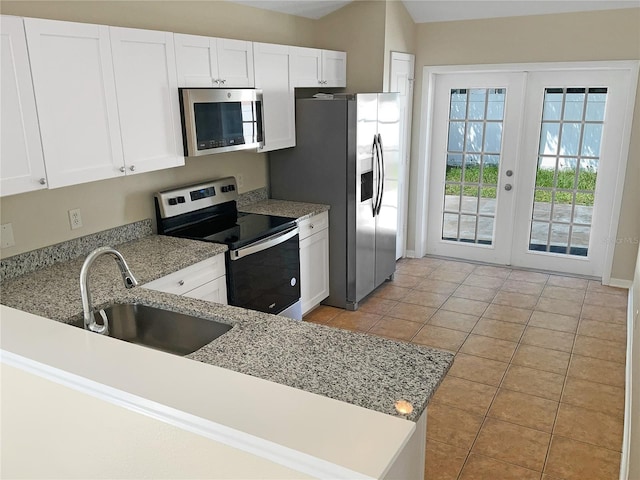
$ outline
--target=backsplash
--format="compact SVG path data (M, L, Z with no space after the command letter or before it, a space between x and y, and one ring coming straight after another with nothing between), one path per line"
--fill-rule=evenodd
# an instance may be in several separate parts
M0 282L58 263L70 260L87 254L98 247L119 244L153 234L151 218L74 239L0 260Z
M0 282L58 263L71 260L89 253L96 248L108 245L115 245L134 240L153 234L153 226L151 218L99 232L20 254L0 260ZM236 204L241 207L268 199L268 191L265 187L240 194Z
M243 207L247 205L268 199L268 190L264 187L258 189L247 192L240 194L237 203L237 207Z

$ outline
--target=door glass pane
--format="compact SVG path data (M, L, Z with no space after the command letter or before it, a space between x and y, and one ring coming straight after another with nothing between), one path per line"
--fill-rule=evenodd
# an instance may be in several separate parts
M492 244L494 240L494 230L496 207L496 198L502 139L504 109L506 89L452 89L450 93L449 128L448 148L446 160L445 189L443 224L441 239L451 241L481 244Z
M545 92L538 157L538 162L530 236L529 250L587 257L593 210L607 92L607 88L577 88L547 88Z

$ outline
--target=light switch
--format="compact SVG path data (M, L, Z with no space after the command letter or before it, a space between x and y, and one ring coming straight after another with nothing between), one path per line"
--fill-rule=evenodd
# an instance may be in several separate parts
M8 223L0 226L0 244L1 248L6 248L10 247L15 246L15 242L13 233L12 224Z

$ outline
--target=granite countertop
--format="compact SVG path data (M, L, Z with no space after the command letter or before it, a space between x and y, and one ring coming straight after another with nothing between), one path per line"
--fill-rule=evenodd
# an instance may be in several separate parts
M104 255L97 259L90 272L90 287L95 307L114 302L134 302L198 316L233 325L230 331L187 357L202 362L250 375L416 422L453 361L452 354L427 347L290 319L263 313L141 288L125 289L116 262ZM84 257L46 267L2 282L2 304L69 324L81 318L82 312L79 290L79 275ZM117 245L141 285L224 251L227 246L164 236L150 235L140 239ZM242 210L293 217L300 219L325 211L329 207L268 200ZM407 400L414 405L414 413L404 416L395 411L394 404L397 399Z
M330 209L329 205L318 204L271 199L268 199L247 205L239 206L238 210L242 212L249 213L265 214L292 218L296 218L298 222Z

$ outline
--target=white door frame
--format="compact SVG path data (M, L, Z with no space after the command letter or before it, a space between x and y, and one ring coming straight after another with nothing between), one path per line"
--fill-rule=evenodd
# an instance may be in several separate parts
M608 238L615 239L617 235L624 183L629 151L631 131L638 79L640 61L633 60L627 61L562 62L443 66L424 66L423 77L420 124L419 156L416 197L415 238L415 256L419 258L425 255L427 250L426 235L428 207L428 193L427 189L432 159L430 158L431 132L433 124L433 109L435 90L435 77L440 74L463 73L528 72L534 71L573 70L586 70L591 69L628 71L629 77L628 101L624 113L624 127L622 144L620 149L621 157L616 177L612 213L608 231ZM611 274L616 241L607 242L602 278L602 284L610 284Z
M399 160L401 168L402 186L399 191L398 206L398 218L401 222L399 229L402 235L401 256L406 256L409 195L410 150L411 142L411 135L415 71L415 54L396 52L392 51L390 65L389 91L393 91L391 87L394 77L394 60L410 62L411 70L408 80L409 88L407 95L408 99L407 107L409 114L406 119L405 132L405 137L400 139L400 150Z

